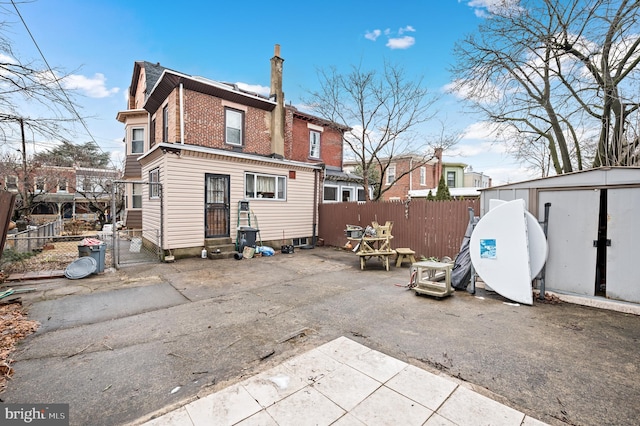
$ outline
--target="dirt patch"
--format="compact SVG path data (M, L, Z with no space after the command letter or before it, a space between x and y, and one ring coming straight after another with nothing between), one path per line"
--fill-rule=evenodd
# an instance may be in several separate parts
M29 320L23 310L22 303L17 302L0 305L0 393L5 390L7 381L11 378L13 372L11 355L15 350L17 344L28 335L36 331L39 326L38 321Z
M77 247L75 252L65 252L49 251L45 250L29 258L15 261L3 264L0 273L0 282L3 282L5 278L14 273L40 272L54 270L65 270L74 260L78 259ZM111 265L111 251L107 250L105 254L105 265Z

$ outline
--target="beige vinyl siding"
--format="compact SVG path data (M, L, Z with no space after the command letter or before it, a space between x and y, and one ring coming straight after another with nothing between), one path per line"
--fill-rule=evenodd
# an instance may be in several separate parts
M313 210L313 194L314 176L312 170L296 170L296 179L289 179L287 169L268 167L262 167L255 165L245 165L246 171L251 172L287 176L287 190L286 201L266 199L250 199L250 206L256 216L260 230L260 235L263 240L277 240L283 238L283 231L286 239L312 236ZM232 215L237 221L237 206ZM244 172L242 178L242 190L244 190ZM241 191L240 196L245 194ZM256 225L252 221L252 226Z
M296 166L276 165L257 160L252 162L244 159L214 156L209 154L183 151L182 155L165 154L165 167L160 170L160 179L164 186L165 201L164 220L164 249L172 249L204 246L204 193L205 177L207 173L230 176L230 238L235 241L238 216L238 201L244 199L244 188L245 172L249 172L283 176L287 179L287 201L264 199L250 199L250 208L257 218L257 225L252 214L252 227L259 225L262 241L282 239L284 230L286 239L312 236L314 173L312 169ZM147 180L149 170L156 164L155 160L143 169ZM297 179L289 179L289 170L295 170Z
M143 210L142 223L143 229L147 231L152 230L160 230L160 223L161 211L160 198L149 199L150 185L144 184L142 187L142 206ZM142 181L148 182L149 178L149 171L159 167L160 171L160 183L164 183L164 156L154 156L153 159L147 163L144 164L142 168Z

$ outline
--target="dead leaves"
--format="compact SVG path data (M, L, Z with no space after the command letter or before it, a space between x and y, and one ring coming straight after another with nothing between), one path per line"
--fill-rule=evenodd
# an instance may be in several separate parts
M10 379L13 373L13 369L10 365L12 361L10 357L18 342L37 330L39 324L37 321L29 320L24 313L20 303L12 303L0 306L0 392L5 391L7 379Z

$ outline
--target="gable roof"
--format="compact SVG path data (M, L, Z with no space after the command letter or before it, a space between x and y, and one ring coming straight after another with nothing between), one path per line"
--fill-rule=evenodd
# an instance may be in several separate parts
M131 96L135 96L135 92L140 74L143 68L145 71L145 100L147 97L151 90L161 76L163 71L168 68L161 66L159 62L155 64L147 61L136 61L134 64L134 71L132 77L132 81L129 88Z

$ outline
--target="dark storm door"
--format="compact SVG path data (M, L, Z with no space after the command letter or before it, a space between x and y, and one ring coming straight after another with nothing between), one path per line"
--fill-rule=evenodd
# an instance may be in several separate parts
M206 174L205 179L205 238L229 237L230 227L230 217L229 188L230 177L226 175Z

